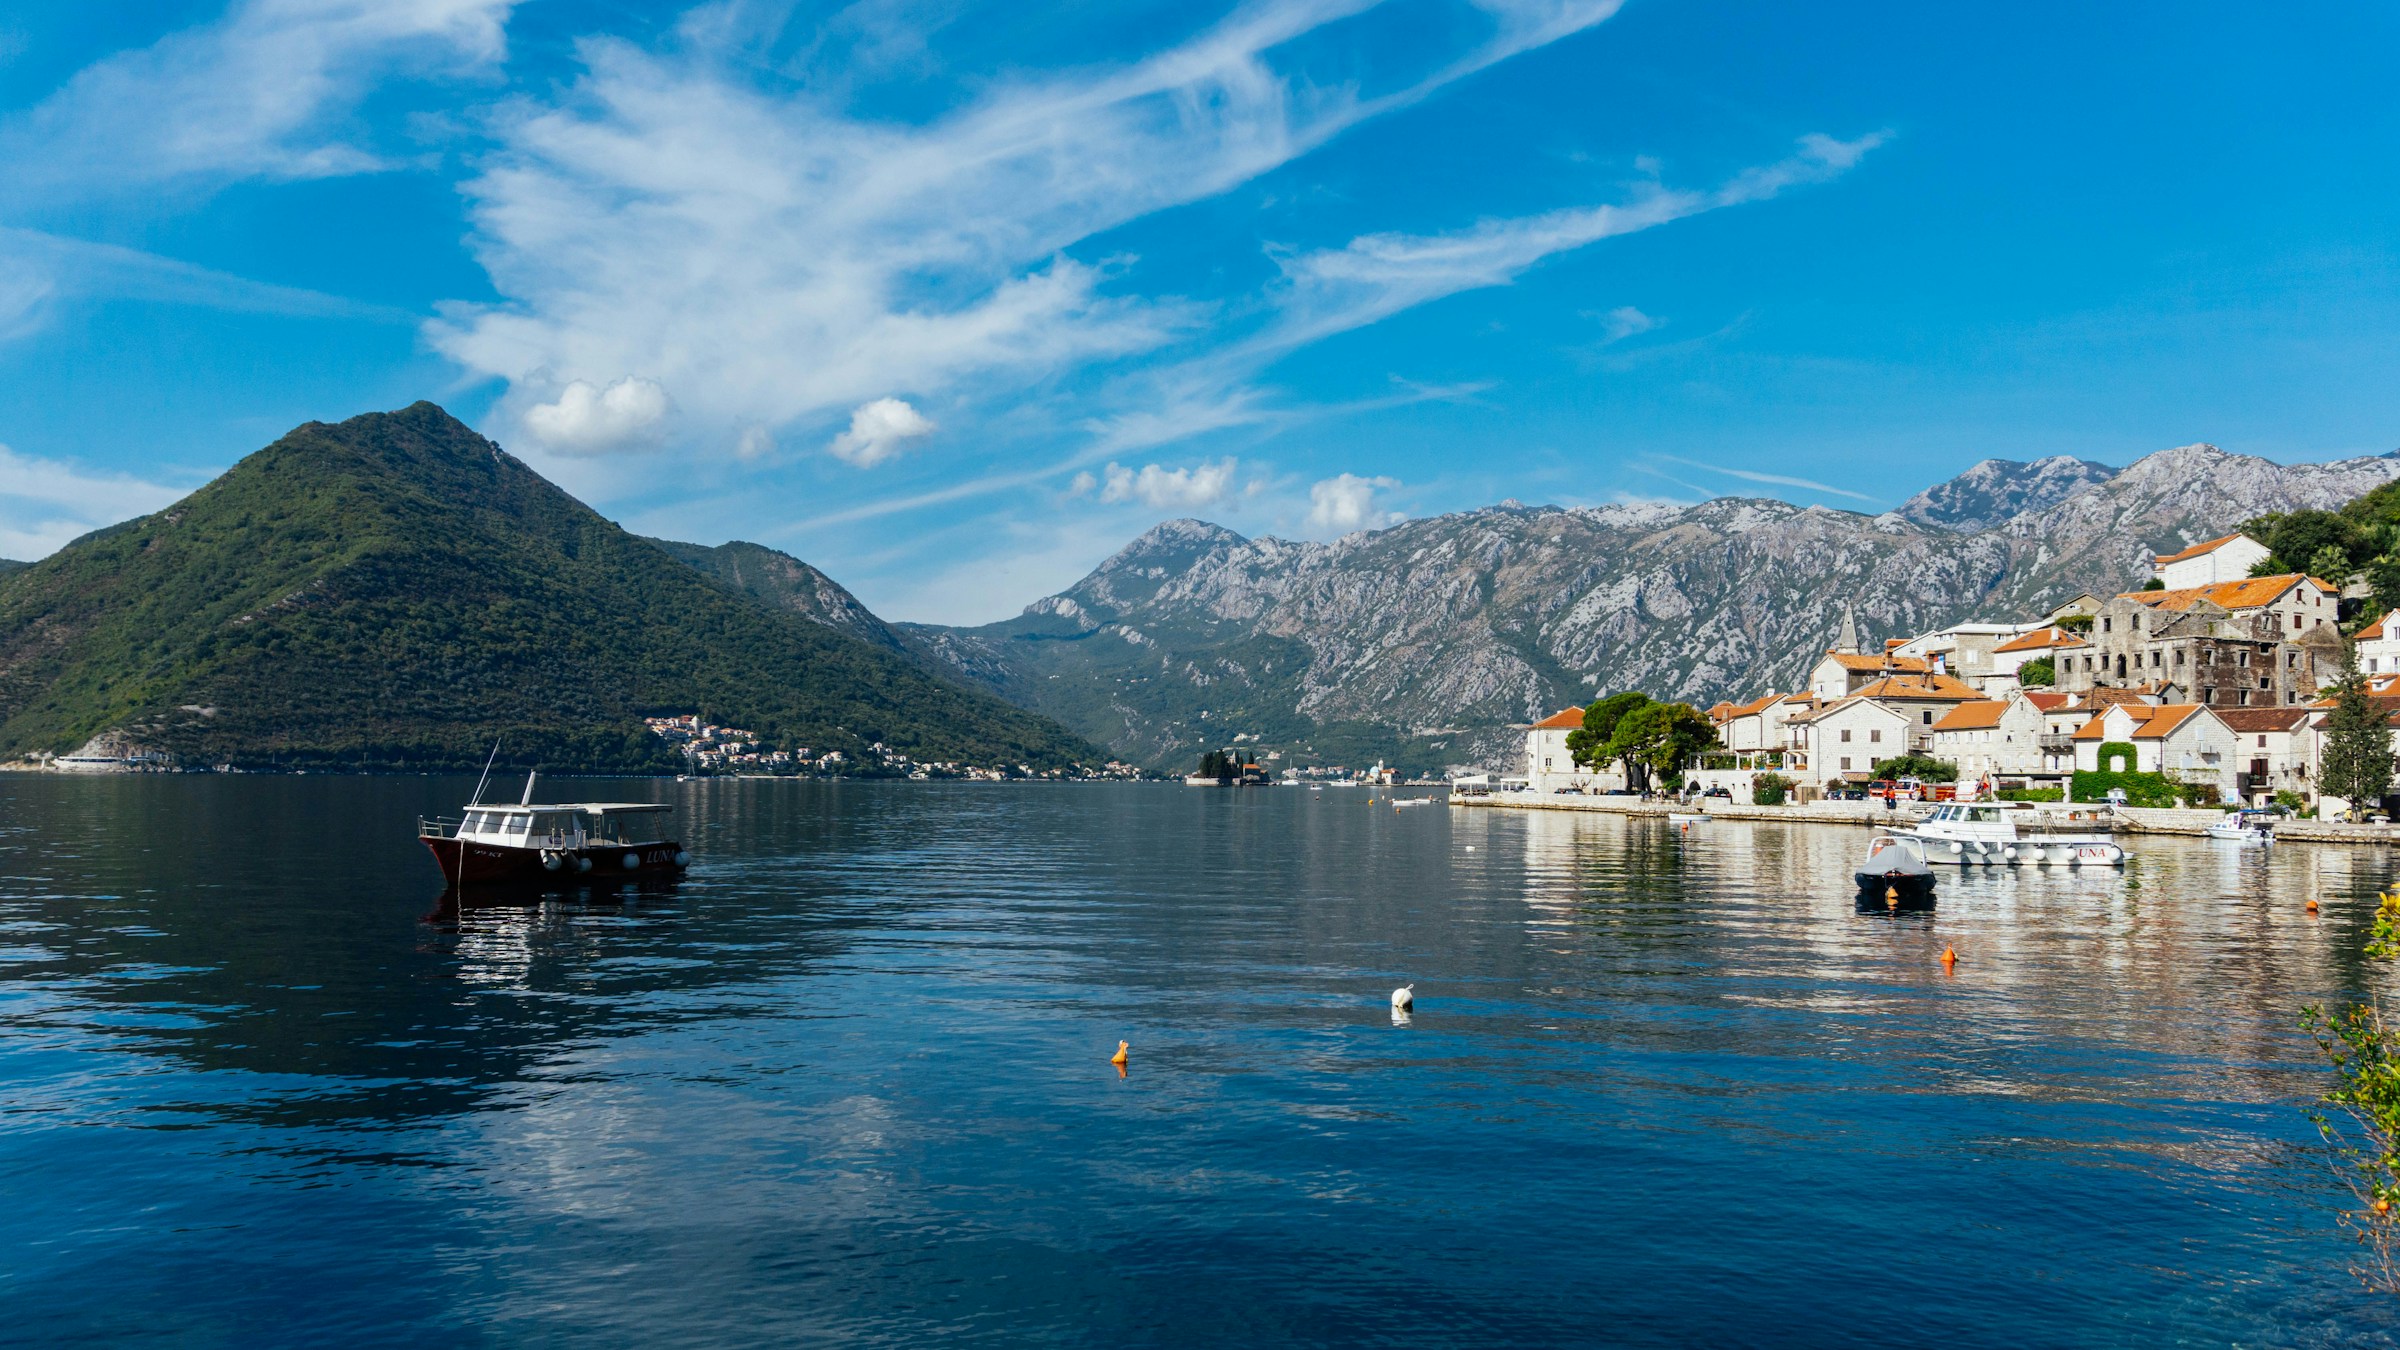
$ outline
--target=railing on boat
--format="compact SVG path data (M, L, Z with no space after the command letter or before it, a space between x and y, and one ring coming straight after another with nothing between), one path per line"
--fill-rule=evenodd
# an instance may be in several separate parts
M429 818L420 816L417 821L417 832L419 838L455 838L462 822L460 818L445 817Z

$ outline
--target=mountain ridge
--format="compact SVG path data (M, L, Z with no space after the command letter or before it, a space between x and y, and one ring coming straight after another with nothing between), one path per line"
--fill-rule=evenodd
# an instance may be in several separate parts
M0 757L66 750L99 735L171 752L188 761L259 767L426 768L478 765L496 737L510 759L587 769L663 769L682 762L640 722L641 715L702 711L719 721L859 759L879 740L922 759L1057 765L1094 751L1048 720L929 671L917 661L741 594L669 551L622 530L429 402L295 429L165 510L95 533L0 581Z
M2334 506L2400 473L2394 455L2285 466L2200 443L2152 453L2118 471L2062 456L2029 462L1987 461L1910 499L1913 509L1871 515L1759 498L1568 507L1508 504L1431 517L1321 543L1244 536L1201 520L1168 521L1132 541L1080 581L1007 620L971 628L897 624L911 648L991 690L1043 711L1127 757L1165 767L1238 734L1310 759L1393 759L1418 767L1506 767L1519 748L1508 730L1602 689L1639 688L1661 697L1709 700L1793 687L1835 634L1843 598L1878 637L1918 632L1955 622L2037 615L2085 590L2113 594L2147 576L2147 557L2219 534L2264 511Z

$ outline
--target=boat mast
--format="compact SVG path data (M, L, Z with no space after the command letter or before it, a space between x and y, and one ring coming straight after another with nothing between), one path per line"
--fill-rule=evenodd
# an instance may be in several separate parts
M468 806L472 807L480 803L480 796L487 783L501 743L500 739L496 737L494 747L488 759L486 767Z

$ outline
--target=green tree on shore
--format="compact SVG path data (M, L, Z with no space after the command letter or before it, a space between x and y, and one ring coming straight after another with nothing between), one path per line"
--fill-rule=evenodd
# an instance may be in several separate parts
M2043 657L2024 662L2019 668L2017 674L2020 686L2028 688L2054 686L2056 678L2055 671L2055 658Z
M2345 799L2355 812L2381 800L2390 786L2392 775L2391 731L2386 713L2375 706L2368 693L2367 680L2358 667L2354 645L2344 641L2341 673L2333 686L2334 708L2328 716L2320 787L2323 793Z
M1643 693L1627 691L1596 700L1584 710L1582 728L1568 734L1566 745L1574 764L1598 771L1617 761L1617 757L1606 752L1619 723L1631 712L1651 704L1652 700Z
M1624 761L1638 788L1647 788L1652 775L1671 781L1700 753L1718 744L1715 727L1705 714L1688 704L1646 702L1618 720L1603 753L1608 759Z

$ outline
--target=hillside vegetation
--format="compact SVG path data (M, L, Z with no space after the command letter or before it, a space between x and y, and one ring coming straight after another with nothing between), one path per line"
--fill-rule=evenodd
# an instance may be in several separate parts
M878 740L920 759L1055 765L1098 754L1052 722L938 678L907 658L735 591L602 518L429 402L397 412L302 426L171 508L86 537L47 559L0 578L0 757L69 749L111 730L195 762L280 767L423 768L477 765L498 736L506 761L598 770L668 768L679 762L638 722L641 715L692 712L765 733L773 743L858 752Z

